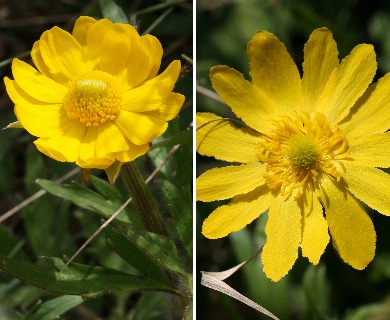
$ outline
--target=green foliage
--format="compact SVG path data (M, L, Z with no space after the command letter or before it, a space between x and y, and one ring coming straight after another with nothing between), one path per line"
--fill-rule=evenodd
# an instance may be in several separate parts
M33 139L24 130L8 129L0 132L0 216L28 197L46 192L0 225L0 319L82 319L86 313L91 317L106 319L192 319L192 174L192 131L190 127L192 119L192 76L187 72L179 81L175 89L187 97L179 118L170 122L168 131L158 141L154 141L151 152L136 161L146 179L161 162L166 163L148 187L157 192L153 194L168 232L165 236L149 232L145 228L135 205L131 203L65 268L65 263L102 224L101 219L107 220L129 199L130 195L120 175L114 185L109 183L103 171L94 169L89 183L82 182L81 174L59 184L56 179L73 169L75 165L56 162L39 153L32 143ZM188 1L171 1L157 7L154 1L133 2L117 0L102 0L97 3L69 2L54 3L47 9L51 15L68 11L72 17L77 12L98 18L106 17L116 22L132 23L158 37L164 48L164 56L160 72L174 59L180 59L182 54L192 56L192 31L188 28L178 33L171 26L185 20L188 25L192 22L192 4ZM26 31L33 35L31 41L23 44L22 58L27 55L26 51L48 26L32 27L26 25L21 27L24 42ZM2 129L15 120L12 105L7 99L4 109L0 110L0 125ZM38 17L46 6L42 1L31 1L28 6L31 13L35 11ZM6 56L0 64L5 75L10 73L11 56ZM12 8L22 16L27 8L22 2ZM69 30L70 21L52 23ZM175 40L178 45L166 50ZM2 96L6 97L3 87Z

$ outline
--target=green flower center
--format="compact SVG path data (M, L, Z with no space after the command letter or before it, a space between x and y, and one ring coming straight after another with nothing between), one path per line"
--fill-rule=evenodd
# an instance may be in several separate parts
M339 181L343 175L343 168L339 161L349 156L349 147L343 133L337 125L331 124L323 114L319 113L311 113L304 111L281 117L273 122L275 129L267 136L262 137L259 144L259 149L257 154L259 161L267 164L267 172L264 176L269 187L278 190L283 195L290 195L295 189L297 198L302 195L308 183L311 183L313 188L316 189L316 181L321 174L327 174Z
M289 148L288 151L288 156L292 165L302 169L308 169L313 166L316 162L317 156L317 152L311 141L307 137L303 136L293 136L288 143Z
M96 126L110 120L114 120L120 109L120 105L122 98L122 94L119 86L115 78L111 75L105 72L99 71L91 71L82 76L69 84L69 89L64 100L64 106L69 117L79 121L87 126Z

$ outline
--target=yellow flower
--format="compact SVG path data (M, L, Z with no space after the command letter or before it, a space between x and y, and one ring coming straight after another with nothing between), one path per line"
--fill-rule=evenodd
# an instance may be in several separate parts
M390 167L390 133L386 132L390 127L390 73L369 87L376 70L376 60L373 46L366 44L356 46L349 55L339 63L337 47L330 31L323 27L312 33L304 49L303 77L282 43L271 33L260 30L248 44L252 82L247 81L239 72L226 66L217 66L211 69L210 77L213 87L220 97L245 124L241 128L210 113L198 113L196 125L201 126L197 133L197 150L200 154L240 164L208 170L197 179L197 200L210 201L234 198L231 202L218 208L204 221L202 233L211 239L224 237L243 228L268 209L268 219L265 229L267 239L261 255L265 273L271 280L278 281L289 272L298 256L298 248L312 264L317 264L330 239L328 229L334 246L343 260L357 270L364 269L375 255L376 234L371 220L358 199L384 215L390 215L390 177L380 169Z
M20 124L31 134L39 138L34 143L41 152L58 161L74 162L82 168L96 168L105 169L116 161L128 162L146 153L152 140L164 133L167 128L167 121L176 117L184 101L184 97L177 93L172 92L181 68L180 61L173 61L160 75L156 76L160 66L162 55L162 46L156 38L150 35L140 36L132 25L113 23L106 19L98 21L90 17L81 17L76 21L72 34L56 27L44 32L39 40L35 42L31 55L37 70L22 61L15 59L12 64L12 72L15 80L4 79L7 91L15 106L15 113Z

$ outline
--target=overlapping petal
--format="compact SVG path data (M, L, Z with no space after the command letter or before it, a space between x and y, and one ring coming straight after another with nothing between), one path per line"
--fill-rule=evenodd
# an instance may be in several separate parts
M321 256L330 240L327 221L323 215L323 209L321 205L313 191L310 185L305 192L301 203L302 221L302 240L300 245L302 249L302 256L307 257L311 263L318 264Z
M43 102L50 103L62 103L64 95L67 91L67 87L63 85L58 83L42 74L32 67L26 63L18 59L14 59L12 63L12 72L16 82L21 89L29 95L35 99Z
M227 199L231 198L239 194L245 194L264 184L265 182L264 175L266 171L266 165L259 162L253 162L253 163L237 166L230 166L219 168L215 168L207 171L197 178L196 193L197 200L204 201L211 201ZM249 180L248 177L252 177Z
M122 151L125 151L129 149L128 143L121 132L118 128L113 122L109 121L97 127L98 131L97 130L96 147L96 156L103 158L110 154Z
M210 113L197 113L196 118L196 124L199 129L197 130L196 145L196 151L203 155L216 157L216 159L234 162L246 163L258 161L256 153L259 143L259 135L254 131L243 128L238 128L228 121L222 121L222 118ZM225 139L230 142L228 144L222 143Z
M185 100L185 97L181 94L173 92L171 92L167 99L165 101L161 106L161 107L152 111L147 112L143 112L146 114L150 116L168 121L174 119L178 114Z
M156 37L148 34L146 35L141 36L141 41L149 53L152 59L152 68L149 73L146 79L144 80L148 80L156 76L161 64L161 61L163 53L163 49L161 44Z
M88 28L86 37L87 47L87 57L93 64L96 67L100 61L100 56L102 49L103 44L102 40L105 34L110 28L114 24L107 19L101 19Z
M386 131L390 128L390 74L387 74L376 82L377 83L371 85L361 98L357 102L355 107L351 111L351 115L344 120L340 125L340 126L349 138L353 138L375 133L382 133Z
M299 207L293 196L285 199L285 196L277 195L269 210L267 223L265 228L265 232L267 237L262 253L262 261L265 274L273 281L278 281L287 274L295 262L298 256L298 249L301 239L301 212Z
M259 132L264 133L270 132L273 128L269 121L275 116L276 108L275 103L271 100L258 88L248 81L244 79L243 75L234 69L224 66L215 66L210 71L210 79L214 89L225 103L231 107L232 111L248 125Z
M86 47L87 43L87 35L89 30L96 22L97 21L93 18L88 16L80 16L75 22L74 27L72 33L73 36L82 47Z
M336 248L343 260L354 268L360 270L364 269L374 257L375 253L376 234L371 220L360 203L346 190L324 175L320 184L321 188L321 200L324 207L334 247Z
M328 120L334 123L338 123L348 115L349 111L357 100L366 90L369 85L372 81L376 71L377 66L375 53L372 45L364 44L355 47L352 51L350 55L343 59L339 66L334 71L329 78L322 95L318 103L317 110L327 116Z
M253 84L265 92L268 98L272 99L275 103L277 107L277 111L281 113L287 113L295 110L299 110L304 104L302 88L300 76L298 69L287 50L284 44L277 39L273 34L266 31L258 31L249 43L247 49L250 60L250 74Z
M317 111L317 104L327 82L330 76L339 63L337 47L336 43L333 38L331 32L326 28L321 28L313 31L304 47L304 53L303 72L302 83L306 109L308 110Z
M218 208L213 212L210 215L204 222L202 228L202 234L209 239L215 239L227 236L229 233L238 231L242 229L270 207L273 197L268 187L264 185L259 187L248 194L238 196L234 198L234 200L227 205L222 206Z

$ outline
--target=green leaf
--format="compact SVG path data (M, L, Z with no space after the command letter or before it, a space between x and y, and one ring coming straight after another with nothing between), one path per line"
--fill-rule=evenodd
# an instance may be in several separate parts
M146 276L159 281L160 282L166 282L164 274L156 260L158 260L156 256L151 256L149 252L136 243L138 242L134 240L135 236L136 238L135 233L131 239L125 235L121 232L110 227L107 227L104 232L106 236L108 241L115 252L123 259Z
M126 15L120 6L119 6L112 0L99 0L99 3L104 17L112 21L113 22L129 24L129 21Z
M178 144L191 144L192 142L192 134L193 136L192 130L186 130L180 132L156 143L152 145L153 146L149 149L151 150L159 148L166 147L170 148Z
M175 293L175 289L151 279L147 279L139 276L127 274L113 269L99 267L95 267L74 263L71 264L61 271L65 264L60 258L45 258L54 265L50 267L37 265L27 261L4 258L0 258L0 269L12 276L30 284L46 290L52 292L71 295L78 295L84 297L91 297L108 292L114 289L128 291L136 291L151 290Z
M138 232L135 230L130 230L125 234L120 235L118 232L114 233L111 229L111 232L106 230L106 234L111 244L117 244L114 248L120 256L132 265L142 271L146 264L151 264L147 269L150 277L159 276L156 272L156 266L162 270L167 270L182 274L186 274L181 265L181 262L178 255L175 244L172 240L160 235L148 232ZM126 241L122 248L118 243L118 241ZM143 254L142 261L135 261L136 257L140 258ZM124 249L125 246L129 248L127 253Z
M84 208L98 213L105 218L109 218L122 204L122 203L108 199L78 183L65 184L63 185L47 180L38 180L37 183L48 192L62 198L70 201L82 208ZM122 213L118 215L116 219L125 223L134 223L134 221L130 219L130 213L125 209Z
M184 187L179 189L171 182L167 180L163 179L159 179L158 183L164 195L165 200L168 204L169 210L172 217L170 225L174 228L177 237L186 250L188 257L192 257L192 231L193 233L191 196Z
M83 298L79 296L71 296L68 295L64 296L58 297L39 305L35 308L26 316L25 320L50 320L54 319L63 314L69 310L79 305L83 302Z

